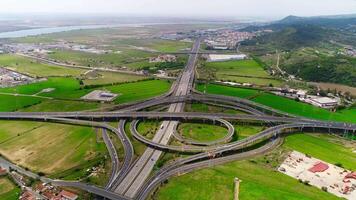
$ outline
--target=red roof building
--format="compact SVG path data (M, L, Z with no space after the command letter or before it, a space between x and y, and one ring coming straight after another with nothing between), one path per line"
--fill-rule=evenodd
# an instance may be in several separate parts
M36 200L36 197L30 192L29 191L25 191L20 197L19 199L22 200Z
M79 196L75 194L64 190L62 191L57 195L63 198L61 199L70 200L76 200L78 197Z
M320 162L316 164L311 168L307 170L313 173L319 172L323 172L327 170L329 167L327 164Z
M0 167L0 176L6 175L7 174L7 170L3 168Z
M345 176L345 179L356 179L356 172L353 172L348 174Z

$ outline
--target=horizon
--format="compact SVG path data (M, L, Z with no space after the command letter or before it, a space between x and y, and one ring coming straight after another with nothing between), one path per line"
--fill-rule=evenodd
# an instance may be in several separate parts
M297 1L293 1L273 0L261 2L257 0L251 0L247 2L239 0L229 0L222 2L215 0L207 1L199 0L191 1L183 0L179 1L173 0L145 0L130 2L123 0L108 0L104 3L97 0L64 0L59 3L55 3L49 0L21 0L14 2L10 0L4 0L0 9L1 15L15 15L19 16L38 15L52 15L56 16L60 15L91 16L115 16L119 17L128 16L144 17L187 18L226 18L230 19L247 18L265 18L276 19L285 17L291 15L306 17L311 16L347 15L352 14L356 14L356 0L323 0L309 1L305 0Z

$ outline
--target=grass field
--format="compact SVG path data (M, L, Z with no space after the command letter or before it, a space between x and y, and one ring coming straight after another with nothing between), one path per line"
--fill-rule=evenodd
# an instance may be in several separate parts
M110 106L111 105L92 102L73 101L67 100L45 100L40 103L26 108L19 109L18 111L25 112L59 112L80 111L96 109L105 108Z
M16 111L19 109L20 109L31 106L31 105L35 105L41 102L42 100L42 99L34 97L24 97L20 96L2 95L0 93L0 112L7 112Z
M138 125L137 130L140 134L149 139L153 139L153 138L157 131L160 125L160 121L156 121L144 120L146 121L141 121Z
M125 49L119 53L98 54L85 52L66 50L58 50L53 53L47 56L52 59L63 62L68 62L74 64L83 66L96 67L120 67L127 66L127 64L133 63L146 60L151 56L156 55L154 54L143 51L130 49Z
M0 111L15 111L20 109L27 111L54 111L64 109L61 111L85 110L90 109L94 109L108 106L104 104L76 101L64 101L67 100L80 100L80 98L95 89L82 89L82 88L78 80L74 78L64 77L53 77L47 79L49 80L36 83L9 88L4 88L0 89L1 93L33 95L55 98L55 100L51 100L35 97L37 96L24 96L4 95L0 94ZM100 89L107 90L120 95L115 101L115 103L126 103L130 101L135 101L142 100L163 94L169 90L171 83L163 80L144 80L142 81L134 82L95 88L96 89ZM53 88L53 91L46 93L41 93L42 89ZM57 105L57 107L53 107L53 105Z
M197 90L209 93L246 98L258 103L292 114L305 117L323 120L330 120L350 122L356 123L356 109L353 108L339 111L337 112L333 112L304 103L293 100L261 91L257 90L240 88L224 86L212 84L208 85L201 84L197 86Z
M78 76L84 72L86 71L79 69L63 68L65 67L63 67L45 64L26 58L19 56L15 55L3 54L1 55L0 56L0 66L8 68L17 71L21 73L27 74L31 76L43 77L52 76Z
M137 157L143 154L143 153L147 147L146 145L140 142L134 138L130 130L130 126L131 122L129 120L125 125L125 131L126 133L133 145L134 151L134 155Z
M47 174L52 174L67 170L89 162L107 154L105 144L96 142L96 135L91 128L78 126L57 124L37 122L27 122L23 121L20 123L16 121L0 121L0 153L13 162L37 172L41 171Z
M279 87L282 83L281 81L275 79L271 76L254 60L250 59L250 60L227 61L221 62L208 62L203 66L204 70L208 70L215 74L216 80L227 81L234 81L242 83L252 83L258 85L267 85L272 84ZM205 77L200 77L203 78Z
M291 135L286 138L286 143L281 147L266 155L243 161L237 161L222 165L201 170L170 179L168 183L161 188L156 196L159 200L172 199L178 199L182 200L187 199L233 199L233 181L236 176L242 180L240 188L240 199L249 200L261 199L268 200L277 200L281 199L288 200L309 200L340 199L315 187L304 185L297 180L276 171L275 168L282 160L283 155L291 149L298 148L303 152L307 153L320 159L332 160L332 163L339 162L344 165L351 164L353 170L355 165L355 157L350 154L350 150L334 142L331 142L323 137L313 138L317 136L301 135ZM312 145L300 145L303 140ZM345 162L349 157L352 161Z
M154 39L150 38L152 39L131 39L117 40L116 39L115 44L122 46L131 46L142 47L154 50L161 52L176 52L182 50L182 49L191 48L192 44L193 43L170 40Z
M104 72L99 72L100 76L100 77L93 79L84 79L83 81L84 85L100 85L114 83L130 82L140 80L146 79L148 77L135 75L118 73Z
M157 56L161 52L176 52L186 48L190 48L192 45L191 43L176 41L156 39L146 39L128 38L123 39L116 39L111 41L109 46L111 46L114 51L113 53L102 54L98 54L78 51L66 50L57 50L47 56L58 61L67 62L77 65L95 67L127 67L133 70L139 69L143 67L149 66L154 64L148 63L149 57Z
M20 194L20 188L16 187L8 178L4 177L0 177L0 199L3 200L14 200L19 198Z
M190 139L197 141L206 142L214 141L222 138L227 135L227 129L223 127L215 125L208 124L192 123L183 123L179 124L178 129L179 133L185 138Z
M11 93L16 93L21 94L32 95L36 94L40 92L44 89L50 88L54 89L53 91L46 93L37 94L40 96L52 97L61 98L78 98L82 96L86 93L86 91L80 89L80 85L78 80L74 78L62 77L56 77L54 78L48 78L48 80L26 85L17 86L17 87L6 88L0 89L0 92Z
M135 101L142 100L154 97L162 94L166 92L170 89L171 85L171 83L167 81L163 80L150 80L148 81L144 81L124 84L106 87L104 88L109 90L114 93L119 94L119 97L114 101L117 103L126 103L131 101Z
M243 112L242 111L225 108L220 107L216 106L199 103L192 103L190 104L186 104L185 109L186 112L200 112L217 113L222 113L239 114L247 114Z
M336 143L333 137L326 135L297 134L293 134L295 135L288 136L285 140L284 146L297 151L304 153L322 160L329 163L333 164L340 163L343 167L352 171L356 171L356 157L354 152L352 148L349 148L345 145L341 143Z
M236 125L234 125L235 131L237 134L237 139L243 139L253 135L257 134L263 130L265 128L262 126L246 125L242 125L238 124Z

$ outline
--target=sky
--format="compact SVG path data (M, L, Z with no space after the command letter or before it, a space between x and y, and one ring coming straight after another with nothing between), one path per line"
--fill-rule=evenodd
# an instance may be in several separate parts
M59 13L103 14L118 15L162 16L183 17L238 17L245 16L249 17L253 16L260 17L281 17L290 15L307 16L326 15L349 14L356 14L356 0L0 0L0 13Z

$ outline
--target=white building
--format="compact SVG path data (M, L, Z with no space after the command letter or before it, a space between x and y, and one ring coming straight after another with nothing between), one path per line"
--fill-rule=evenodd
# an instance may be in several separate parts
M211 62L217 62L233 60L242 60L247 58L248 57L244 54L231 55L225 54L226 55L218 54L209 54L208 61Z
M316 97L318 98L313 98L306 100L308 101L313 105L323 108L333 108L337 106L338 105L338 101L336 99L332 99L328 97Z

